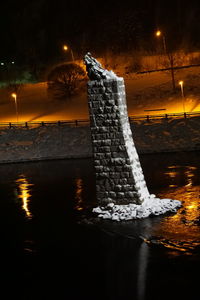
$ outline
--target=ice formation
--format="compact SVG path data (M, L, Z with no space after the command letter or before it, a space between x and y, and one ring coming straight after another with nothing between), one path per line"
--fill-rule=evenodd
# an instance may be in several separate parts
M148 217L152 215L158 215L163 214L169 212L176 212L179 207L181 206L181 202L179 200L163 199L156 198L155 195L150 195L150 197L146 199L143 203L139 205L131 203L130 203L126 205L117 205L113 203L110 203L106 205L108 206L101 207L99 206L95 208L93 208L93 212L98 214L98 217L105 219L110 219L114 221L119 221L135 219L140 219Z

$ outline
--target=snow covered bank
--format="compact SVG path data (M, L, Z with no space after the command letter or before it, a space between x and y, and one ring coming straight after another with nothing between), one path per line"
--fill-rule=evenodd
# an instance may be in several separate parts
M93 209L93 212L97 214L100 218L113 220L114 221L123 221L135 219L140 219L145 218L152 215L158 215L163 214L167 212L176 212L179 207L181 207L181 201L177 200L165 199L160 199L155 197L155 195L150 195L150 198L145 201L140 205L129 203L131 204L123 205L116 205L113 203L109 203L107 206L103 207L97 207Z

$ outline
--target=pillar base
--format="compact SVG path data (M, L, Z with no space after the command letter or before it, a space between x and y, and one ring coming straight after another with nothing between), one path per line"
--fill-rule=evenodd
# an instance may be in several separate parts
M114 221L124 221L136 219L142 219L151 216L155 216L167 213L168 212L176 212L179 207L181 207L181 203L179 200L163 199L156 198L154 195L151 195L149 199L145 201L140 205L135 204L131 203L126 205L116 205L113 203L109 203L107 206L103 207L97 207L93 209L93 212L97 214L100 218L113 220Z

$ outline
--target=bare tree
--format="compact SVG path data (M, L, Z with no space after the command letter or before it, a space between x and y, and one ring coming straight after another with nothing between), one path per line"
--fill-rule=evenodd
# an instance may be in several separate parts
M70 97L78 94L82 89L84 85L85 87L86 74L83 68L78 65L74 63L68 63L70 64L66 64L60 65L56 67L49 73L48 78L48 92L54 97L52 98L58 99L65 100Z

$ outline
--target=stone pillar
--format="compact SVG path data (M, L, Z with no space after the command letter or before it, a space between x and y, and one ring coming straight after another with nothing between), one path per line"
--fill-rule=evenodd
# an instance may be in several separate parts
M128 117L124 82L123 78L118 78L114 79L107 79L93 80L88 82L88 90L89 110L91 126L91 131L96 179L96 190L97 200L99 205L105 205L109 203L122 204L126 204L131 203L140 204L146 199L150 197L143 174L138 155L133 140Z

